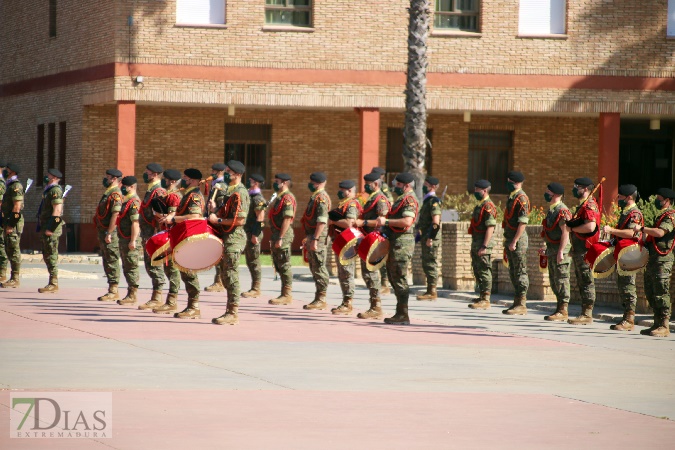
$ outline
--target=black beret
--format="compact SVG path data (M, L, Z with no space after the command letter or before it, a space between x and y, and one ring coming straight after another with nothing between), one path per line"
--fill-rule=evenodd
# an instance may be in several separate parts
M439 179L435 177L431 176L427 176L425 180L428 184L433 185L438 185L439 183Z
M125 186L131 186L137 183L137 178L134 176L125 176L124 178L123 176L121 183Z
M226 169L226 165L223 163L216 163L212 165L211 169L214 170L219 171L223 171Z
M167 170L163 172L163 174L166 179L173 180L173 181L181 179L181 175L179 171L175 169L167 169Z
M283 173L277 173L274 177L283 181L289 181L291 180L291 176L289 174Z
M379 176L380 176L386 173L386 170L380 167L374 167L371 171L371 172L376 174Z
M123 176L123 173L119 170L115 168L111 169L106 170L106 175L109 175L113 177L117 177L118 178Z
M656 193L662 197L665 198L672 199L670 200L675 199L675 191L669 188L659 188Z
M474 186L479 188L482 189L486 189L490 187L491 187L491 183L487 180L482 179L475 182Z
M376 173L372 172L363 176L364 180L368 182L371 182L380 180L380 175Z
M618 194L624 196L630 196L636 193L637 189L638 188L634 185L630 184L627 184L619 186L618 190Z
M317 183L321 183L325 182L327 178L324 172L315 172L311 174L310 175L310 180Z
M163 169L161 165L153 162L154 163L149 163L146 167L146 169L154 173L162 173L163 171Z
M234 172L238 174L243 174L245 171L245 167L243 163L239 161L235 160L232 160L228 161L227 166L228 167Z
M48 174L60 179L63 178L63 174L58 170L54 168L52 168L48 170Z
M396 177L396 181L406 184L408 184L414 181L414 179L413 175L407 172L401 172L403 173L399 173Z
M592 180L590 178L586 177L583 177L575 179L574 184L581 186L585 186L583 187L589 186L594 184Z
M265 181L264 177L262 175L255 173L249 176L250 179L252 179L257 182L263 184Z
M183 173L189 178L197 180L201 180L202 178L202 172L195 168L187 168L189 169L185 169Z
M550 191L557 195L563 195L564 193L564 186L561 184L557 182L551 182L547 187Z
M355 182L352 180L344 180L339 183L339 188L342 189L350 189L355 187Z
M10 162L5 167L15 173L18 174L22 171L21 170L20 166L16 163Z
M507 175L508 179L512 180L513 182L520 183L524 181L525 180L525 176L519 171L509 171Z

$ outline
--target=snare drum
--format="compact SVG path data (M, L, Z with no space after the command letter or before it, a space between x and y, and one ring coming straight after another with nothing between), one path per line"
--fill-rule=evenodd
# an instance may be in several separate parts
M307 266L309 265L309 258L308 249L307 238L302 239L301 247L303 259L303 264Z
M335 238L332 245L333 250L337 256L339 263L344 266L350 264L358 255L358 248L364 238L363 233L357 229L352 227L344 230L338 235Z
M223 248L222 240L217 237L215 232L205 219L191 219L176 224L169 230L170 244L172 249L172 255L174 263L178 269L184 272L194 272L207 270L219 263L222 258Z
M604 278L610 276L614 271L616 261L614 258L614 248L610 242L599 241L591 245L586 253L585 260L591 267L592 273L594 278Z
M171 252L170 240L168 231L162 231L152 236L146 243L145 248L146 253L150 256L152 266L159 266L163 264L163 261Z
M548 273L548 257L545 250L543 251L539 250L541 251L538 251L539 259L539 271L542 273Z
M388 255L390 244L388 240L383 235L377 231L373 231L364 237L358 247L357 254L365 263L368 270L372 272L378 270L386 263Z
M507 254L506 247L504 247L503 252L503 259L502 261L504 266L507 268L509 267L509 263Z
M649 258L649 252L638 239L620 239L615 246L614 257L617 262L616 266L618 274L625 276L633 275L634 274L646 266Z

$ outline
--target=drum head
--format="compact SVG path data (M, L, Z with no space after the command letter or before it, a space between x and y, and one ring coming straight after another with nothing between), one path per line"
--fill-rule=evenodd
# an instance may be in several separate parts
M599 259L594 266L593 273L594 277L598 278L602 278L611 275L615 266L615 262L612 254L610 252L608 255L600 258Z
M636 243L621 250L619 256L617 263L617 270L619 274L624 276L631 275L635 273L646 266L649 258L648 250L642 246Z
M343 265L347 265L353 261L358 255L357 251L359 246L363 239L363 236L361 236L351 240L350 242L346 243L340 252L339 257L340 263Z
M175 265L183 272L193 272L207 270L216 265L222 258L223 248L222 241L215 236L209 233L205 233L198 235L192 236L181 241L173 250L173 260Z
M372 271L376 271L386 263L389 251L390 244L388 240L384 239L386 240L381 240L374 243L370 250L366 263L368 270Z

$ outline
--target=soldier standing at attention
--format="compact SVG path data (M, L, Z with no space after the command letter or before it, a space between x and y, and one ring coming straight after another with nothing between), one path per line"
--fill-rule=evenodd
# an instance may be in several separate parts
M529 243L526 227L529 221L530 203L528 197L522 189L522 185L525 179L524 175L518 171L510 171L507 176L507 183L510 194L507 201L502 224L504 235L504 247L508 262L509 276L515 291L514 303L508 308L501 311L505 315L527 315L526 303L529 280L527 273L527 254Z
M441 200L437 197L436 193L439 183L438 177L427 176L422 188L424 195L422 207L420 208L419 220L416 226L421 246L421 260L423 269L426 276L427 284L427 291L423 294L417 296L417 299L423 301L433 301L437 299L438 263L438 254L441 243L440 223L441 217Z
M567 226L572 230L571 240L572 244L571 256L574 263L576 279L578 284L582 303L582 311L579 316L569 319L568 323L576 325L593 323L592 313L595 300L595 286L591 267L585 260L587 250L586 244L588 240L592 242L597 241L597 235L599 230L601 213L594 197L590 195L594 186L592 180L584 177L576 179L573 189L573 195L581 201L575 212L573 219L567 222Z
M43 259L47 267L49 274L49 283L44 287L37 290L41 293L54 293L58 291L58 249L59 239L62 233L63 225L62 219L63 215L63 191L59 185L59 181L63 176L59 170L53 168L48 170L48 175L45 176L44 183L43 197L38 211L39 213L38 231L42 230L41 236Z
M11 268L11 276L9 280L3 283L1 287L8 288L16 288L20 286L20 274L21 260L20 241L24 223L24 219L22 213L23 207L24 189L18 178L20 171L19 165L10 162L4 170L4 176L6 180L6 191L3 197L2 204L2 218L4 230L4 237L6 252Z
M244 251L246 263L251 275L252 283L250 290L240 295L245 298L256 298L260 296L261 282L262 275L261 272L260 251L264 225L265 210L267 206L267 202L262 195L261 189L265 181L261 174L251 174L248 179L246 185L250 199L250 205L244 227L246 234L246 245Z
M475 181L474 196L480 203L474 208L468 232L472 237L471 250L471 257L473 273L477 283L480 295L468 307L474 309L489 309L492 284L492 267L491 263L492 237L496 224L497 208L488 196L492 184L486 180Z
M7 281L7 257L5 249L4 232L0 229L0 283ZM6 181L4 175L5 170L7 163L3 161L0 164L0 211L2 206L2 199L6 191ZM2 225L2 221L0 218L0 226Z
M568 306L570 298L570 283L569 278L571 261L569 257L570 244L569 231L566 222L573 216L562 200L565 188L560 183L552 182L547 187L544 198L549 204L549 209L546 216L542 222L542 230L541 234L546 244L545 253L547 257L547 267L551 288L557 298L557 308L553 315L545 315L544 320L551 321L566 321L568 317Z
M374 167L371 171L371 173L376 173L381 181L380 186L380 191L384 194L390 206L394 203L393 196L389 188L388 184L386 180L386 169L379 167ZM380 295L386 295L391 293L389 282L387 274L387 269L385 265L380 268L380 275L381 284Z
M414 226L419 208L418 202L412 189L414 179L412 174L405 172L397 174L395 192L398 197L386 217L379 217L374 221L379 226L385 226L384 233L390 241L390 247L386 264L389 277L397 299L396 311L393 317L383 319L386 324L410 325L410 321L408 313L409 287L407 280L408 269L414 249Z
M271 239L271 248L272 258L275 269L279 275L282 284L280 297L269 300L269 304L276 305L286 305L292 302L291 244L294 238L294 234L292 225L295 217L296 209L296 199L289 189L291 181L290 175L278 172L275 176L273 187L278 196L269 208L269 219L272 230Z
M117 229L119 237L119 246L122 263L123 272L128 288L127 295L122 299L116 302L121 305L132 305L136 303L137 299L137 292L139 284L139 261L141 241L140 236L139 212L141 201L137 194L137 180L135 176L125 176L121 182L121 191L123 196L123 201L121 211L117 219L118 224Z
M364 206L361 219L356 220L356 226L363 228L364 235L374 231L376 226L375 220L379 217L386 217L390 207L390 203L380 189L381 182L380 175L373 173L364 175L364 187L365 191L369 196ZM370 307L366 312L356 314L359 319L378 319L382 318L382 314L380 295L381 282L379 270L373 271L368 270L367 266L365 261L361 259L361 269L363 278L369 290L370 298Z
M215 205L221 205L226 191L228 187L224 180L224 174L226 169L226 165L222 163L216 163L212 165L211 176L212 180L206 192L206 196L208 200L214 199ZM225 289L221 274L221 267L219 263L215 268L214 283L204 288L205 292L223 292ZM209 213L213 213L217 210L211 210L210 208ZM215 197L213 193L215 188Z
M630 239L641 236L640 232L635 230L644 226L644 219L642 214L635 203L638 198L637 186L632 185L621 185L618 190L617 205L621 208L621 212L616 229L605 224L603 231L608 234L621 239ZM624 309L624 314L621 320L616 324L610 326L610 329L620 331L632 331L634 327L635 312L637 300L636 275L623 275L617 272L617 285L622 301L622 305Z
M306 244L308 248L309 267L315 282L315 296L312 302L302 307L307 310L321 310L326 308L325 298L329 280L326 264L326 249L328 213L331 209L331 199L325 191L326 175L322 172L315 172L310 175L309 189L312 193L301 221L306 235Z
M118 291L119 275L119 254L118 237L115 230L116 226L117 218L121 209L122 201L122 196L119 184L122 177L122 172L117 169L108 169L102 182L105 189L104 193L99 202L93 220L98 230L98 239L102 255L103 264L109 287L107 293L102 296L98 297L98 301L115 301L119 299Z
M226 313L216 318L212 319L212 323L220 325L228 324L233 325L238 324L238 307L240 294L239 271L239 260L246 244L246 234L243 227L250 207L250 198L246 188L241 182L245 169L244 164L239 161L232 160L227 163L227 167L224 176L224 183L227 187L224 193L223 202L216 205L215 201L211 201L210 210L216 212L210 214L209 221L214 227L223 241L223 256L220 263L222 280L227 293L227 300Z
M162 304L162 292L165 281L163 269L160 265L152 265L151 256L145 250L146 244L151 237L159 231L159 227L154 215L152 208L152 204L153 200L165 197L167 192L161 185L161 177L163 170L162 166L154 162L147 165L143 177L143 181L147 184L147 189L140 207L140 233L141 235L145 269L148 275L151 279L153 291L150 301L137 307L142 310L156 308Z
M654 326L640 331L640 334L656 337L667 337L670 333L669 329L671 310L670 282L674 257L673 250L675 243L675 209L673 209L673 201L675 197L675 191L669 188L659 188L655 201L655 206L660 211L652 227L641 227L641 231L647 236L646 246L649 252L649 258L644 274L645 292L649 305L654 310Z

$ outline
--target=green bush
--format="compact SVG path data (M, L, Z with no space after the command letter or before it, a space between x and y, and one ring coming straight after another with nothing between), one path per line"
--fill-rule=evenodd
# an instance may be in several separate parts
M642 213L644 217L644 222L646 226L652 226L657 218L660 214L659 210L658 210L654 204L654 200L656 199L656 196L651 196L647 199L640 199L637 203L638 207Z
M474 197L473 193L466 192L463 194L452 195L446 194L442 204L443 209L453 209L458 212L460 221L470 221L474 209L480 202ZM497 222L501 223L503 216L503 208L500 201L495 204L497 208Z

